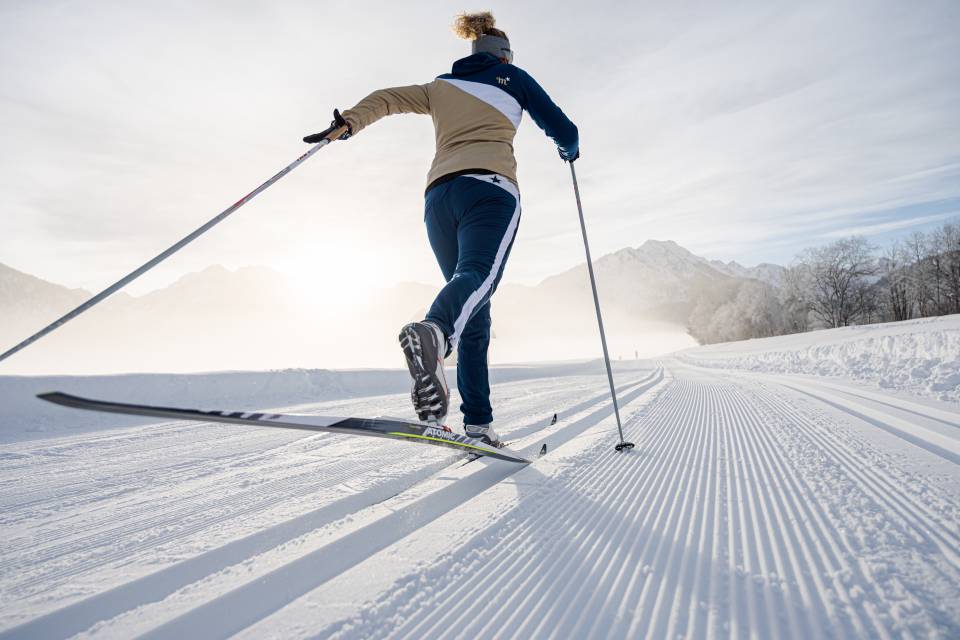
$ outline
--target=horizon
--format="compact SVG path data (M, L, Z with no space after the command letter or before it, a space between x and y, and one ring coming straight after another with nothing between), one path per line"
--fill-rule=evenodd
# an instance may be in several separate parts
M152 281L153 288L144 289L131 285L117 293L125 293L135 298L142 297L168 288L183 279L219 267L233 273L245 269L267 269L292 280L297 278L297 274L278 269L268 264L256 263L234 265L217 262L198 267L194 270L172 274L172 279L164 282ZM607 257L629 250L638 250L649 243L654 244L672 244L700 259L710 262L719 262L726 266L735 265L748 269L766 266L789 268L797 256L788 263L764 262L749 263L736 258L724 259L712 258L697 254L673 240L664 240L649 238L639 245L625 246L594 258L594 264ZM505 278L501 286L537 287L551 278L584 266L586 262L585 257L582 261L570 265L555 273L547 274L532 282L511 281ZM0 260L0 264L28 276L38 278L47 283L71 289L81 289L92 295L101 289L88 289L84 287L72 287L65 283L48 280ZM404 285L433 286L431 283L417 280L399 280L375 288L375 290L384 290ZM940 224L948 223L960 224L960 217L952 219L938 218ZM882 250L885 246L871 245L878 250ZM890 242L898 241L902 238L894 238ZM911 229L911 233L920 229Z
M247 269L265 269L294 280L296 275L278 269L268 264L246 264L237 266L220 263L211 263L197 269L177 274L173 280L163 283L155 283L155 288L132 292L135 287L128 287L116 293L125 293L135 298L142 297L166 289L187 277L220 268L232 273ZM625 251L642 249L646 244L672 244L698 258L712 262L718 261L695 254L672 240L660 240L651 238L636 246L626 246L595 258L594 263ZM504 280L501 286L537 287L551 278L585 266L586 262L585 258L579 262L554 273L548 274L534 282L520 282ZM0 266L5 266L24 275L40 279L49 284L73 290L80 289L92 295L98 291L79 287L71 287L64 283L44 279L37 275L20 269L16 266L0 261ZM746 264L735 259L721 262L725 265L735 264L749 269L761 266L771 265L784 268L790 266L773 263ZM400 280L378 288L385 289L403 285L432 286L431 283L413 280Z

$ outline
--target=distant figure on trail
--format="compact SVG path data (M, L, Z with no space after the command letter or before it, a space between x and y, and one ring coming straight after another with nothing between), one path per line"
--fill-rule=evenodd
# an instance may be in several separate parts
M472 54L453 63L452 71L426 84L382 89L372 93L342 114L334 112L334 125L348 127L345 139L387 115L403 113L430 114L435 125L436 153L426 181L425 216L428 237L446 282L422 321L406 324L398 337L412 378L412 402L420 420L443 426L449 410L449 391L443 367L444 359L457 348L457 385L461 395L465 434L500 447L501 441L493 427L487 361L491 327L490 300L502 276L518 227L521 211L513 141L524 110L557 145L562 160L572 162L579 157L578 129L531 76L512 63L514 56L506 33L496 28L491 12L458 15L453 30L461 37L472 41ZM305 142L319 142L315 135L306 137Z

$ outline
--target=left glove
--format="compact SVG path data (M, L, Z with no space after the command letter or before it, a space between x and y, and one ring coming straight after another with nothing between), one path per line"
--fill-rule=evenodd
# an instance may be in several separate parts
M331 133L340 128L346 127L347 131L338 137L339 140L345 140L351 137L353 133L352 128L347 121L343 118L338 109L334 109L334 118L330 126L327 130L304 137L303 142L311 144L318 143L328 138Z
M572 163L577 160L580 156L580 152L578 148L575 154L572 158L563 150L558 148L558 152L560 156L563 161Z

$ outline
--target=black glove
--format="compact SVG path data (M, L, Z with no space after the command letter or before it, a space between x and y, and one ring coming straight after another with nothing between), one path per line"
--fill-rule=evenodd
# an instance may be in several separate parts
M352 128L347 121L343 118L338 109L334 109L334 119L331 123L330 127L322 132L309 135L303 138L304 142L309 144L318 143L324 140L334 131L345 126L348 130L337 139L341 140L345 140L352 136Z
M580 156L580 152L578 147L576 154L571 158L568 155L564 150L558 148L558 152L560 156L563 161L572 163L577 160Z

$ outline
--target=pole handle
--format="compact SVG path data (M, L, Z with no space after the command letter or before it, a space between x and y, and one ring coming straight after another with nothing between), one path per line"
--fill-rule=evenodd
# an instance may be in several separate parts
M342 135L348 133L349 129L349 125L344 125L335 129L328 134L325 139L332 142L338 139Z

